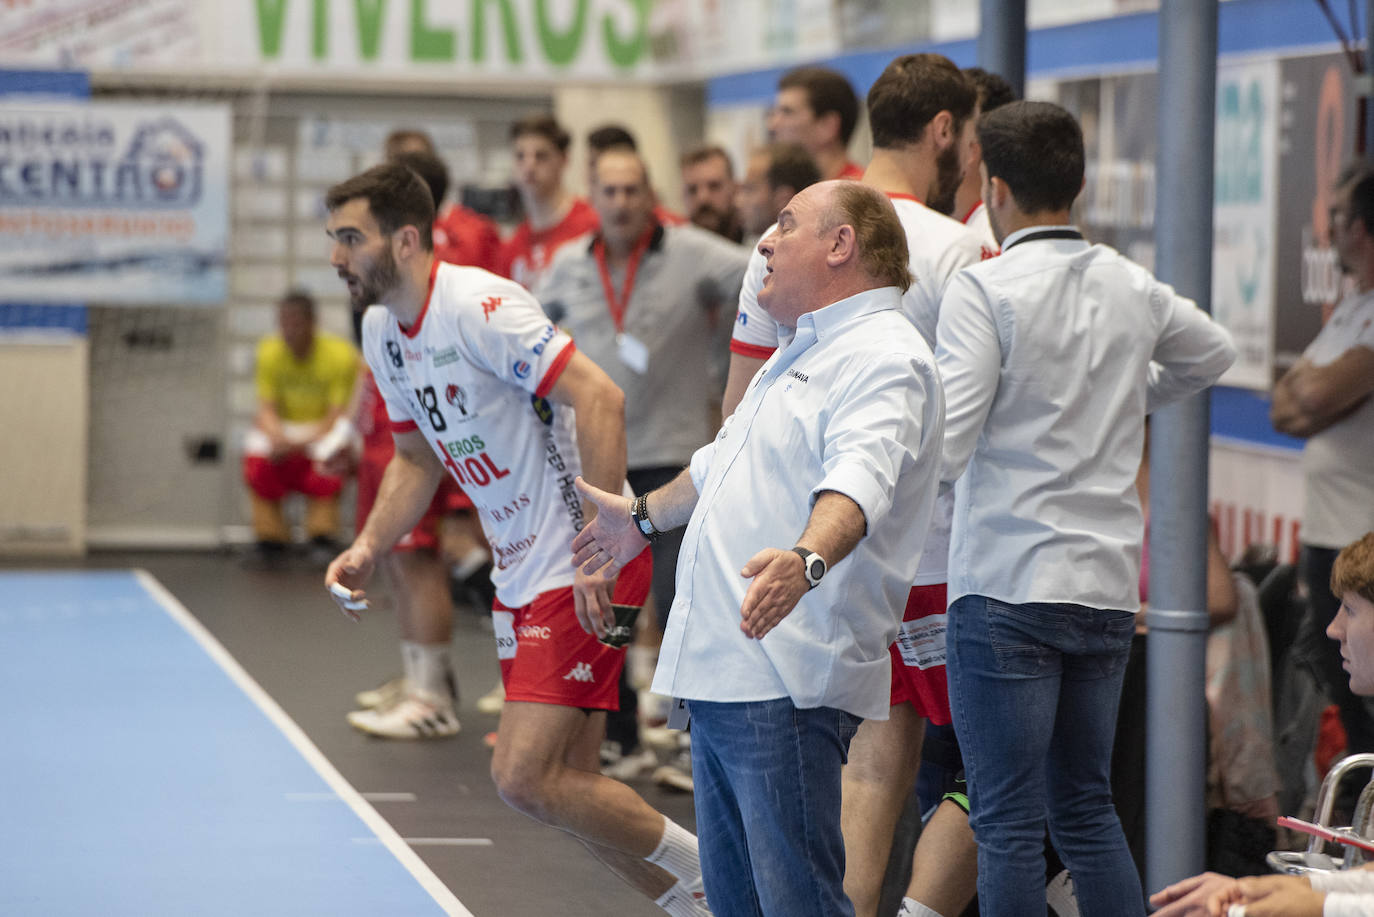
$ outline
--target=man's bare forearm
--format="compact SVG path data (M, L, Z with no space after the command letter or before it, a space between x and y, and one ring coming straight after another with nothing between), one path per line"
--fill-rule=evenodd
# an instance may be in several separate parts
M687 524L698 501L699 495L693 482L689 469L684 469L680 474L667 484L653 491L648 495L646 505L650 521L658 531L669 531Z
M390 550L401 538L417 524L430 504L444 472L437 460L431 463L415 460L398 448L387 467L379 487L379 493L362 531L354 542L366 546L379 556Z
M823 491L817 498L807 525L797 543L818 554L832 567L850 553L855 548L866 532L866 519L860 506L848 496L835 491Z

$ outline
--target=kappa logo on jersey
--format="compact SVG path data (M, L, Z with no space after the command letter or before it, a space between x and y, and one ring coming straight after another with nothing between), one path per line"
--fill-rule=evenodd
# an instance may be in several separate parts
M583 662L577 662L574 666L562 679L586 683L594 683L595 679L590 664Z
M501 297L493 296L488 298L481 303L485 321L489 322L489 315L498 309L502 301Z
M536 355L542 354L548 342L555 336L556 330L555 325L549 324L544 330L538 342L532 348L532 352Z
M466 406L467 400L467 396L464 390L459 386L455 384L449 384L446 389L446 400L452 406L457 408L463 416L467 416Z
M522 360L513 363L513 371L516 377L520 379L524 379L528 377L532 370L531 365L527 362Z
M1000 254L1000 249L994 250L988 248L988 247L984 245L980 247L981 260L988 260Z
M385 348L390 359L395 368L403 368L404 364L401 348L395 341L389 340L385 342Z

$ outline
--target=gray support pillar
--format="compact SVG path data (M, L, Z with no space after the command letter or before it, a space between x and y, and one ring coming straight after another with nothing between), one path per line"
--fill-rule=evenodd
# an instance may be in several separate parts
M980 14L977 53L978 66L1003 77L1010 83L1018 98L1023 98L1025 86L1027 30L1026 25L1026 0L980 0Z
M1203 870L1205 851L1206 712L1204 695L1206 634L1207 482L1209 450L1209 407L1206 392L1156 413L1151 426L1150 545L1146 799L1146 892L1151 892ZM1160 15L1157 189L1155 228L1158 276L1210 311L1213 228L1213 170L1218 12L1216 0L1162 0Z

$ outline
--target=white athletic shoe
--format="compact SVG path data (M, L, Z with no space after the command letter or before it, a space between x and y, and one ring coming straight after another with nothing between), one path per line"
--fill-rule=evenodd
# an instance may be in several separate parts
M443 738L455 735L460 731L460 724L451 706L434 704L417 696L411 695L386 710L371 709L351 712L346 716L349 724L364 732L384 738L407 739Z
M638 752L628 755L619 756L612 762L604 763L600 772L605 776L616 780L625 781L636 778L658 766L658 759L652 750L643 746Z
M704 889L704 878L699 874L691 883L682 883L684 888L691 896L699 914L708 917L711 913Z
M503 709L505 697L504 685L499 680L495 687L477 700L475 706L480 713L494 715L499 714Z
M374 688L361 691L355 695L355 703L364 710L375 709L386 709L398 703L408 695L410 690L407 680L402 676L398 676Z

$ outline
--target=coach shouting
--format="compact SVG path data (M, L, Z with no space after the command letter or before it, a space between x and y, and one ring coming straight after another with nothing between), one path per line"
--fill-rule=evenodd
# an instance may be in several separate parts
M853 915L842 887L844 862L840 820L840 776L850 740L861 719L888 716L891 644L918 563L935 496L943 430L943 398L930 349L901 310L901 296L911 283L905 235L892 206L880 192L854 182L830 181L806 188L781 212L777 229L759 243L768 271L758 302L790 335L758 373L735 414L674 481L633 501L577 482L600 512L573 541L574 565L614 572L661 532L686 524L673 603L653 690L687 700L692 722L695 799L707 896L716 915Z

